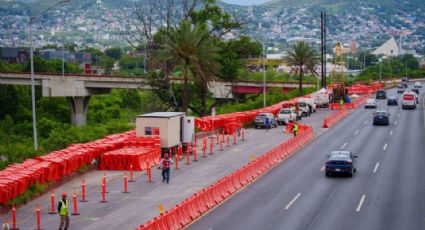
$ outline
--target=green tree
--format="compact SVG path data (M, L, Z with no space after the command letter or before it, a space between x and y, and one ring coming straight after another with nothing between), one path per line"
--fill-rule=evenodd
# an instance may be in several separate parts
M143 67L144 59L144 57L136 57L124 56L119 60L119 64L120 68L126 70L130 70L139 69Z
M113 59L117 61L118 60L122 57L123 53L122 49L118 47L111 47L113 48L109 48L104 51L106 55Z
M220 38L227 33L237 28L241 28L241 23L233 18L230 14L224 11L216 4L216 0L203 0L203 7L199 10L193 10L188 14L192 20L194 24L198 24L209 30L209 33L216 38Z
M287 57L285 59L286 63L290 66L296 67L299 74L299 95L302 96L302 84L304 72L308 71L312 73L316 73L314 69L318 61L318 55L315 49L305 41L300 41L291 45L288 51Z
M220 68L219 64L217 61L218 46L215 46L209 35L208 31L198 24L194 24L190 21L182 20L178 27L173 27L169 29L168 33L163 33L159 35L160 46L159 50L155 53L154 62L165 62L169 61L181 66L183 69L183 86L182 111L187 112L189 101L189 92L188 81L191 76L195 81L202 82L203 85L207 85L209 81Z

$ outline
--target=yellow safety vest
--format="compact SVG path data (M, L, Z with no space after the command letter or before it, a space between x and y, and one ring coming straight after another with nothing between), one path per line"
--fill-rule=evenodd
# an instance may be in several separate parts
M298 132L298 125L294 124L293 131Z
M68 214L68 201L67 199L65 203L62 199L61 201L61 208L59 214L62 216L67 216Z

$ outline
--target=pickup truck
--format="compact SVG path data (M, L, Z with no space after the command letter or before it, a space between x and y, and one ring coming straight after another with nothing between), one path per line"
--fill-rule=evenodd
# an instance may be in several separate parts
M279 112L277 116L277 121L279 125L284 125L291 121L295 121L298 120L298 116L292 108L282 108Z
M310 116L311 113L310 108L306 102L300 101L302 102L298 102L298 107L301 112L302 116Z

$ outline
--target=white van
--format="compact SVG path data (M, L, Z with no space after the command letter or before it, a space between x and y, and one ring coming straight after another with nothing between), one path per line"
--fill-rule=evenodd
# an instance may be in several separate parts
M416 93L412 92L404 92L402 96L402 109L414 109L416 108L417 100L416 96L417 97Z

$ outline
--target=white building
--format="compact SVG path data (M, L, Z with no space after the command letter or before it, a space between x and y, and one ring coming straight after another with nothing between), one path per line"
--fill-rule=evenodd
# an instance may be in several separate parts
M397 56L401 54L400 49L394 37L393 37L379 47L374 51L373 50L372 54L377 55L383 55L389 57L393 56Z

